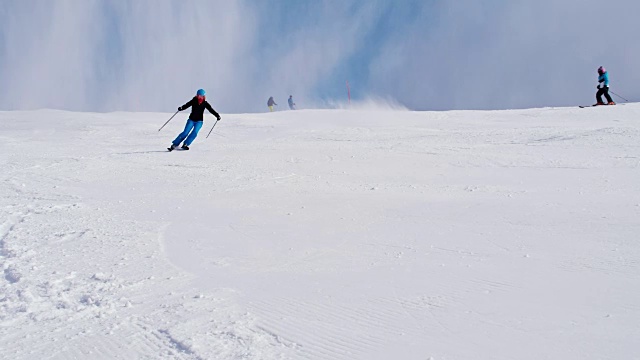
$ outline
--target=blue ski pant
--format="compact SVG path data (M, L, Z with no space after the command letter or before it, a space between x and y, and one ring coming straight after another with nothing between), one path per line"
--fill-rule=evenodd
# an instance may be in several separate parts
M203 121L195 121L188 119L183 132L179 134L173 142L172 141L173 145L178 146L184 139L184 144L188 146L193 142L203 125Z

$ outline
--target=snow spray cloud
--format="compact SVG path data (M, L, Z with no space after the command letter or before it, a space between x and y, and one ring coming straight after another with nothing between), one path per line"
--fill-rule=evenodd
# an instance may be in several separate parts
M207 88L215 103L229 101L233 93L225 92L225 85L246 82L244 63L237 60L246 54L254 30L251 10L244 7L241 2L221 1L201 1L137 0L133 1L79 0L35 1L2 2L0 16L2 31L1 76L7 81L0 95L0 107L5 108L28 108L47 107L80 110L171 110L186 100L200 87Z
M367 25L373 23L376 14L339 2L320 2L308 5L282 2L277 6L265 2L213 0L125 0L119 1L97 0L23 0L0 3L0 72L4 85L0 93L0 109L54 108L87 111L133 110L140 111L171 111L189 98L197 88L205 88L212 103L217 109L225 112L262 111L267 98L272 94L284 102L289 94L295 94L296 99L312 98L317 85L354 51L359 34L365 33ZM319 27L306 24L308 19L331 19L331 23ZM297 17L289 11L293 6L300 15L311 14L307 19Z
M354 101L372 98L394 99L412 109L504 108L589 103L595 93L595 68L604 64L611 72L613 89L631 99L639 100L637 61L640 51L635 37L640 27L633 14L640 13L640 4L632 0L608 1L604 10L600 0L512 0L482 1L408 0L400 2L377 0L274 1L180 0L7 0L0 3L0 109L56 108L87 111L135 110L171 112L200 88L207 88L209 100L222 112L265 111L269 95L284 104L291 93L299 107L308 108L310 104L325 104L346 99L345 79L350 81Z

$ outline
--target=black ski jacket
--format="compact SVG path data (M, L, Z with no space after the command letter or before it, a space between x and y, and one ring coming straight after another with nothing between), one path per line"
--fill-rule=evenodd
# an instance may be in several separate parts
M190 107L192 107L191 113L188 119L195 121L203 121L203 116L205 108L218 119L220 119L220 115L216 112L206 100L199 104L196 96L187 103L180 107L180 110L185 110Z

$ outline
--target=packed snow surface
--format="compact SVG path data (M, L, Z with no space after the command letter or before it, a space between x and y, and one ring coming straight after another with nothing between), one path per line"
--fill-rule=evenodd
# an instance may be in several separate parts
M264 114L226 114L206 139L214 120L208 114L201 132L189 151L166 152L166 148L183 127L188 113L180 113L159 133L158 129L172 114L156 113L79 113L49 110L0 113L0 266L0 359L400 359L433 360L456 359L637 359L640 327L640 104L593 108L553 108L501 111L414 112L383 109L286 111Z

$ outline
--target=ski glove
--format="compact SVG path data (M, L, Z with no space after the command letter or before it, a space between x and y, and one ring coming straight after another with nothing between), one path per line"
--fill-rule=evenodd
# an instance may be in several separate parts
M217 121L220 121L221 119L221 118L219 115L217 118Z
M602 87L599 85L597 85L597 89L600 89Z
M184 109L181 107L182 106L178 107L178 111L182 111Z

